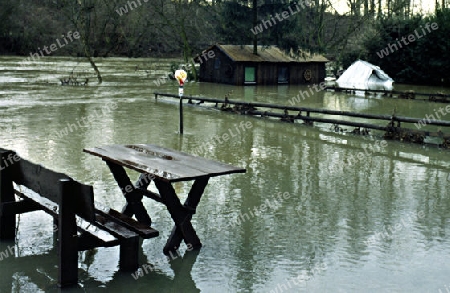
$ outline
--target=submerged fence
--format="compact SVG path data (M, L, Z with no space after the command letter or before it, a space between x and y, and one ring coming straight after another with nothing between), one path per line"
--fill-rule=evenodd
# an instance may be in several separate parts
M446 148L450 148L450 135L446 135L439 129L433 132L419 129L426 126L432 126L450 127L450 121L399 116L395 114L387 115L359 113L355 112L313 108L251 102L233 101L226 98L222 99L201 97L184 96L180 98L178 95L172 94L155 92L155 99L159 96L164 97L175 98L180 100L180 121L181 123L183 114L182 107L182 100L188 100L188 104L194 104L197 100L196 104L213 103L215 108L225 111L243 115L279 118L281 121L293 123L297 120L301 120L307 125L312 125L316 122L333 124L335 131L343 131L340 125L356 127L351 133L358 134L367 134L369 129L384 131L384 138L417 143L424 143L426 137L436 137L442 139L441 146ZM357 118L371 120L378 120L378 124L340 119L335 119L322 117L312 116L312 114L324 116L340 116ZM415 124L418 129L414 129L401 127L402 123ZM298 112L294 116L288 112ZM182 126L179 131L182 133ZM269 111L274 109L276 112Z
M450 103L450 94L445 94L440 92L436 93L417 93L411 90L405 92L392 90L380 90L362 89L346 88L342 88L334 86L329 86L324 89L333 90L337 92L346 92L348 93L363 92L368 95L375 93L382 93L384 97L390 98L407 99L412 99L416 100L425 101L445 103Z

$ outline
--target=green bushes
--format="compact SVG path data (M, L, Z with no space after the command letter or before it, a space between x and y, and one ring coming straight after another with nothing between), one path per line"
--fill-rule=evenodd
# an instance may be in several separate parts
M443 85L450 85L450 79L447 74L450 69L450 40L449 36L450 30L450 10L446 9L442 11L438 11L436 15L424 17L418 16L408 19L382 19L375 26L375 33L367 38L364 42L365 51L367 52L366 60L374 64L379 66L397 82L404 83Z

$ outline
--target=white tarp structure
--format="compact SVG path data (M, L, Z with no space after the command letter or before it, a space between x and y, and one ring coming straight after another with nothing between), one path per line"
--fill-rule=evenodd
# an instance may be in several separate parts
M339 88L344 88L368 90L393 90L393 79L389 77L386 73L377 66L365 61L357 60L342 74L336 82Z

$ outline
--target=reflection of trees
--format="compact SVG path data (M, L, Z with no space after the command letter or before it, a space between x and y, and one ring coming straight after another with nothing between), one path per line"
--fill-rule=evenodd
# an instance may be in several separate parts
M174 36L180 40L182 44L184 61L189 62L192 66L192 72L194 76L194 80L197 80L197 74L194 62L191 57L193 54L192 46L188 34L188 28L187 26L188 20L192 18L197 12L198 7L194 7L193 5L189 5L183 1L173 1L169 2L162 1L153 7L156 13L162 21L158 25L158 29L165 31L167 36Z
M418 163L413 160L401 158L389 148L364 157L351 165L347 159L365 150L361 146L376 143L373 139L355 138L339 138L335 144L331 138L340 136L308 128L269 121L265 122L253 122L254 130L241 139L232 152L228 146L218 146L210 157L229 162L241 158L241 165L248 169L248 174L232 176L226 192L230 197L219 210L232 211L232 216L226 215L230 223L240 214L248 213L249 208L258 207L267 199L272 200L277 191L288 191L292 196L276 209L269 208L263 214L245 221L240 225L231 225L227 238L231 239L230 249L233 258L237 263L237 287L248 288L253 284L257 284L278 270L282 270L294 277L299 270L308 270L314 274L313 269L323 263L328 264L342 261L362 264L374 245L390 246L391 239L381 239L376 243L369 244L368 238L379 232L384 232L387 227L395 227L405 216L424 209L430 209L425 220L418 219L392 237L400 237L400 233L414 233L411 229L420 221L430 221L425 226L429 228L436 224L437 217L427 202L439 201L445 194L444 187L437 188L438 194L430 193L422 200L416 200L422 196L415 193L407 174L399 171L406 170L408 165ZM435 173L426 175L425 182L437 187L442 179ZM439 224L441 233L445 228L446 215ZM237 195L233 190L241 185L242 191ZM430 231L424 227L421 232L426 236ZM216 215L211 215L208 221L215 221ZM325 142L321 136L329 136ZM442 211L449 206L442 206ZM347 144L338 143L345 140Z

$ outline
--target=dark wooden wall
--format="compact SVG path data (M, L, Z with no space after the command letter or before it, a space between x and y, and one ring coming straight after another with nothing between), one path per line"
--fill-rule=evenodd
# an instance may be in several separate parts
M274 85L278 84L278 67L287 66L289 71L289 84L317 84L323 81L325 77L325 63L319 62L289 63L245 62L234 62L224 53L216 47L213 48L216 57L205 60L200 65L200 81L238 85L244 85L244 70L245 66L256 66L256 85ZM304 77L304 74L307 69L311 70L311 80L307 81Z
M290 70L290 84L318 84L324 81L324 79L326 76L325 67L325 63L319 62L306 62L304 63L298 63L294 65L291 65ZM308 82L304 76L306 70L311 70L311 78Z
M236 65L230 58L217 48L213 48L214 53L215 57L207 60L200 64L200 81L221 83L230 84L234 84L238 85L236 78L237 78L236 69ZM219 65L218 69L215 65Z

